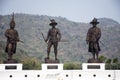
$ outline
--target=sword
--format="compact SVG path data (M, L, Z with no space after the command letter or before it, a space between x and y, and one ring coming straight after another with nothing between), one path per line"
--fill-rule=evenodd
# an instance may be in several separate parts
M48 17L50 21L52 20Z
M57 42L68 42L68 40L62 40L58 41L57 39ZM41 31L41 34L45 42L47 43L45 39L44 35Z
M24 43L22 40L19 40L19 42Z
M44 35L41 31L41 34L45 42L46 43L47 43L45 39Z
M102 41L98 41L104 46L105 46Z
M18 40L13 39L11 40L16 40L14 41L24 43L22 40L16 41Z

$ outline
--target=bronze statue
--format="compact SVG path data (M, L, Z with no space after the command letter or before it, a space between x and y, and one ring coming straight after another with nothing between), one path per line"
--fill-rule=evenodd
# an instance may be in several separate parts
M6 30L5 35L7 38L7 43L6 47L5 52L8 53L8 60L12 60L13 53L14 55L16 52L17 43L19 40L19 36L17 30L13 29L15 28L14 13L13 12L12 18L10 24L10 29L8 29Z
M98 23L99 25L99 23L95 17L92 21L92 22L89 23L93 25L93 27L92 27L88 30L86 40L87 44L89 44L89 46L88 51L92 53L93 57L93 59L95 59L95 55L96 55L96 59L98 59L99 53L100 49L101 50L99 45L99 41L101 37L101 29L96 26Z
M51 23L48 25L52 26L51 30L50 28L47 35L47 39L46 37L45 41L48 42L47 51L47 59L49 59L49 56L52 45L53 45L54 48L55 60L59 60L57 58L57 52L58 42L59 42L61 38L61 34L58 28L54 27L58 24L57 23L53 18L51 21L50 19Z

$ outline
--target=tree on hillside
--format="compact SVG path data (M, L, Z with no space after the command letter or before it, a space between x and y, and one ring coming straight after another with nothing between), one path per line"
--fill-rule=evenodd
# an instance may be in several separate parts
M33 57L24 57L21 61L23 64L23 69L26 70L36 70L41 69L41 64L39 60Z
M111 69L111 65L112 59L107 59L106 63L106 67L107 69Z
M118 58L114 58L112 61L113 67L112 65L112 69L118 69Z
M105 62L106 59L108 59L104 56L102 55L99 57L100 61Z

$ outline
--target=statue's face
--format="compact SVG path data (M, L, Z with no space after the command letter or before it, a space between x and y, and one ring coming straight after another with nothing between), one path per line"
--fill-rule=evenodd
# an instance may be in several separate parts
M10 28L13 29L15 28L15 24L11 23L13 24L10 24Z
M96 27L97 24L95 23L91 24L94 26L92 27Z
M50 25L53 27L51 28L55 28L56 25L54 24Z

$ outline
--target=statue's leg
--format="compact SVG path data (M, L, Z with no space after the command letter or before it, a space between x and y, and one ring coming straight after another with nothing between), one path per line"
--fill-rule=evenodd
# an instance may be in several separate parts
M95 59L95 53L93 52L92 51L93 59Z
M49 56L51 49L52 43L50 42L48 43L47 52L47 57L49 60Z
M8 45L8 58L9 60L12 59L12 44L10 42Z
M93 59L95 59L95 55L94 46L94 42L91 42L90 45L91 52L93 57Z
M13 43L12 45L11 54L11 60L13 56L13 55L16 51L16 49L17 45Z
M95 58L98 59L98 52L97 43L95 42L94 41L93 46L94 58L95 60Z
M55 60L57 60L57 50L58 42L57 42L55 43L54 44L54 48Z
M98 59L99 53L98 48L98 44L96 42L94 47L95 49L96 59Z
M97 51L96 55L97 60L98 59L99 53Z

